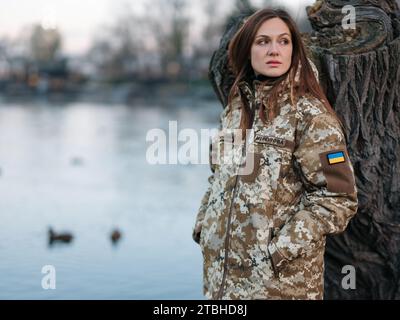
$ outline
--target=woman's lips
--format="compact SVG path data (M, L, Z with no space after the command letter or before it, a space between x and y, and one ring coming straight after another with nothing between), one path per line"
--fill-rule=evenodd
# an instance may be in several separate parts
M279 65L282 63L278 61L270 61L266 63L269 65Z
M272 61L265 63L270 67L275 67L275 68L280 66L281 64L281 62L277 61Z

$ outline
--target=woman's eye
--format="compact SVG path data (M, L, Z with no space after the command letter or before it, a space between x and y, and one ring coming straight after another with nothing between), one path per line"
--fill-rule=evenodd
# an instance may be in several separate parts
M269 40L259 40L255 43L258 45L265 45L269 43ZM285 45L289 44L291 42L287 39L281 39L279 42L280 44Z

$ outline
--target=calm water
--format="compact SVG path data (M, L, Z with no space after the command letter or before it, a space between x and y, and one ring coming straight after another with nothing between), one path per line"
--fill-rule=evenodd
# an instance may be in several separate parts
M158 103L134 106L93 104L85 102L63 103L0 103L0 299L202 299L202 265L200 248L191 240L191 232L197 210L206 187L209 168L205 165L150 165L145 161L146 149L150 144L145 139L148 130L154 128L168 129L168 120L178 120L178 128L216 128L220 105L216 102L182 101L169 107ZM49 246L47 240L47 228L51 225L56 230L72 231L75 237L72 244ZM43 275L40 271L44 265L53 265L56 269L56 290L44 290L41 285ZM123 237L116 247L111 244L109 234L113 227L121 228Z

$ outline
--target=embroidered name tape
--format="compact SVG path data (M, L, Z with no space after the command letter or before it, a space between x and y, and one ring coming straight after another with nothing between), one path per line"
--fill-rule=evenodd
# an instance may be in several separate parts
M345 162L345 157L343 152L341 151L339 152L338 152L327 154L328 163L331 164L333 164Z
M259 143L276 145L281 147L285 146L286 142L286 140L284 139L268 136L264 136L258 135L255 138L255 142Z

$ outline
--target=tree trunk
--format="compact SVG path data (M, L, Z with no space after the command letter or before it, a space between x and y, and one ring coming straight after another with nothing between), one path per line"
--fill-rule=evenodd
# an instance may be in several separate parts
M315 33L311 37L311 50L319 64L328 99L345 124L349 151L354 166L358 191L359 209L357 214L343 234L328 238L325 259L326 264L325 281L325 298L330 299L399 299L400 253L400 147L399 142L400 134L400 11L395 1L331 1L323 1L319 8L309 7L307 12ZM341 29L341 21L344 15L341 11L342 6L350 3L356 8L356 32ZM343 290L341 283L344 276L341 272L343 265L353 265L356 270L356 289ZM333 35L329 34L332 30L336 31Z
M325 299L400 299L400 126L400 10L395 0L358 0L344 1L336 0L318 1L306 9L314 31L309 35L303 35L311 57L320 71L320 79L330 102L345 125L349 152L355 170L359 203L359 211L342 234L328 237L325 258ZM241 24L245 15L231 19L221 41L219 49L213 55L210 65L210 79L221 102L225 107L229 90L233 82L233 77L227 66L227 44ZM356 11L356 30L343 30L342 21L347 13L341 13L344 5L353 5ZM347 265L355 266L356 289L346 289L341 285L348 273L342 273L342 268Z

